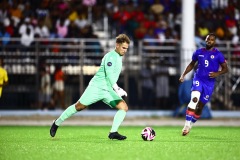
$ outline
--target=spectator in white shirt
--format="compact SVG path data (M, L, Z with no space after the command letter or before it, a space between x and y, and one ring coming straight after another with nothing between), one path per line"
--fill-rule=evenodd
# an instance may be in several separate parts
M22 51L31 51L31 45L34 41L34 33L33 29L32 29L28 27L26 29L26 33L22 33L21 38Z
M37 26L35 28L35 32L34 30L35 35L39 35L40 38L49 38L50 35L48 27L45 25L44 24L43 20L41 20L43 19L39 20L39 22Z
M29 29L33 30L33 26L30 22L30 18L26 17L28 18L25 18L25 19L23 23L23 24L20 25L19 29L19 33L20 35L25 34L26 34L26 32L27 28L31 28Z

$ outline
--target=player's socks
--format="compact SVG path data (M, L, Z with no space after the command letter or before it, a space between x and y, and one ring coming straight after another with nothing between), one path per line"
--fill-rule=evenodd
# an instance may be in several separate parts
M185 126L190 126L194 113L195 112L187 110L186 113L186 117Z
M195 114L193 111L191 111L187 110L186 113L186 119L185 124L182 130L182 135L184 136L188 135L191 129L192 125L191 122L192 124L192 120Z
M191 128L193 126L200 117L200 115L196 115L194 112L194 114L191 121Z
M112 133L113 132L117 132L119 127L123 121L126 115L126 111L122 110L118 110L114 117L112 127L110 131Z
M58 126L60 126L62 122L66 120L66 119L70 117L77 112L76 107L75 109L75 104L74 104L70 106L60 115L60 116L57 120L56 118L55 124Z

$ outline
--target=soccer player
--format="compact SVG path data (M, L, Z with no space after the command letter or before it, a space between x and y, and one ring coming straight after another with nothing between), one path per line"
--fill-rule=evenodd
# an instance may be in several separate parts
M179 81L183 83L185 75L191 71L194 67L196 62L198 62L197 67L197 69L194 75L192 82L191 95L191 99L188 105L186 112L186 119L184 127L182 130L182 134L183 136L187 135L195 122L200 118L202 111L202 110L205 105L210 99L214 89L215 79L218 76L228 72L228 67L225 59L223 55L218 49L214 47L216 39L216 36L212 33L211 33L206 36L205 43L206 41L206 46L207 47L198 49L193 53L192 60L188 65L180 77Z
M3 58L0 57L0 98L1 98L3 86L7 85L8 83L8 76L7 72L3 67Z
M126 103L122 98L122 96L127 96L127 93L121 88L117 85L117 81L121 72L122 68L122 58L127 51L130 43L130 40L128 36L124 34L121 34L116 37L116 42L115 49L107 53L103 58L99 69L92 79L84 92L78 101L74 104L68 107L53 123L50 130L50 136L54 137L58 128L66 119L70 117L76 113L99 101L102 101L108 105L112 108L118 109L114 117L112 126L109 135L108 134L109 139L113 139L122 140L126 139L127 137L122 135L118 133L118 129L125 117L128 110L128 107Z

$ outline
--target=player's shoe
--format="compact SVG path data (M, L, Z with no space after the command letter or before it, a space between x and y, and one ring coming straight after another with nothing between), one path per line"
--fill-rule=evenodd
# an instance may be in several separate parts
M54 137L56 133L59 126L58 127L55 123L55 121L54 121L50 129L50 133L51 137Z
M122 135L117 132L113 132L108 134L110 135L108 136L110 140L111 139L124 140L128 137Z
M182 130L182 136L187 136L185 135L189 134L191 128L192 127L185 125L183 129Z

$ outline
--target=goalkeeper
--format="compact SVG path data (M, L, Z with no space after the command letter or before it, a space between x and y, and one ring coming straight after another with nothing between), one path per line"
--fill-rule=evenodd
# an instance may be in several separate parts
M58 128L65 120L73 115L79 111L83 110L92 104L97 102L102 101L108 105L112 108L118 109L114 117L112 126L109 135L108 134L109 139L113 139L122 140L126 139L127 137L122 135L118 133L118 129L125 117L128 110L128 107L126 103L122 98L122 96L127 96L127 93L121 88L117 85L117 81L121 72L122 68L122 58L126 53L130 43L130 40L128 36L124 34L121 34L116 37L116 44L115 49L107 53L103 58L99 69L92 79L84 92L78 101L67 108L53 123L50 129L50 136L54 137Z

